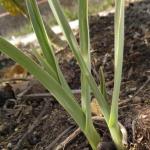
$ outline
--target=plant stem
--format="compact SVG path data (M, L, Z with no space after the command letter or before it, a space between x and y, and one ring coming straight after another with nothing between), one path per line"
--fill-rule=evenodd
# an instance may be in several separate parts
M97 146L100 141L100 137L95 128L93 125L91 114L91 109L90 105L91 101L91 92L90 86L83 70L81 70L81 101L82 109L85 114L86 117L85 130L84 132L89 142L93 149L94 150L96 150ZM83 57L83 62L84 60L86 64L89 71L90 73L91 71L91 64L90 51L90 47L89 30L88 13L88 0L79 0L79 21L80 39L80 46L81 54Z
M124 11L125 9L124 2L125 4L124 0L115 0L115 50L114 57L115 55L114 73L114 87L113 92L111 109L109 121L108 125L112 138L114 141L118 150L123 150L124 148L122 141L122 136L119 125L118 124L118 103L120 90L122 75L123 56L124 46Z
M116 124L116 126L109 127L109 128L111 135L112 138L117 148L117 150L124 150L125 148L122 142L122 134L120 130L120 128L118 124Z
M93 125L93 129L89 130L88 129L88 133L86 130L86 133L84 133L89 142L89 143L91 146L93 150L97 150L97 148L98 144L102 141L101 140L94 126Z

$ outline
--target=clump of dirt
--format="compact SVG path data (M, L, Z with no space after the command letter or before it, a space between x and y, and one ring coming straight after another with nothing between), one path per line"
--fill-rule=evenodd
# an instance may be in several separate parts
M3 149L3 148L11 150L19 149L28 150L43 150L54 149L74 131L77 129L76 125L67 113L58 103L37 81L32 81L32 76L27 75L26 81L22 80L21 81L9 80L9 83L13 88L16 95L16 102L14 107L10 109L1 107L0 124L0 148ZM150 78L150 60L149 62L150 54L150 28L149 30L150 22L150 4L149 0L144 0L144 1L131 4L126 8L125 41L123 76L120 95L119 112L119 121L124 125L128 132L128 138L129 148L137 147L137 149L142 150L140 149L146 150L145 145L149 146L149 122L150 117L145 117L149 114L150 98L150 86L149 82ZM99 81L97 73L101 65L104 69L108 94L111 99L113 85L114 41L114 15L110 14L104 17L96 16L90 16L90 26L92 65L92 72L98 84ZM61 68L68 82L72 89L80 89L80 70L78 64L68 49L67 47L60 55L59 58ZM67 150L90 150L91 148L83 134L79 132L76 137L69 144L65 144L63 148ZM104 145L110 145L110 150L114 145L111 140L106 124L102 121L94 121L95 125L103 139L103 143L102 147L109 148ZM80 99L80 95L77 93L77 99Z

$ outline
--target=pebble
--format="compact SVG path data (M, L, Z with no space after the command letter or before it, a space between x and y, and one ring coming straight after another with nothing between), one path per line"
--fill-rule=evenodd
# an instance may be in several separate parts
M133 101L138 103L141 102L141 97L137 96L135 96Z
M8 143L7 146L7 147L9 150L12 149L12 143Z

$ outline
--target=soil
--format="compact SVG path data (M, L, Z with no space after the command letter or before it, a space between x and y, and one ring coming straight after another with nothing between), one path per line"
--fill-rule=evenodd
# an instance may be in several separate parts
M48 92L45 88L29 74L25 74L26 81L19 79L22 81L11 80L7 81L8 84L0 88L0 112L0 149L16 150L14 149L23 150L50 150L54 149L72 133L77 129L77 126L67 113L57 102L52 96L39 96L38 94ZM150 112L149 114L150 106L150 86L149 82L150 78L150 60L149 62L150 54L150 0L144 0L144 1L131 4L126 8L125 39L125 48L124 55L123 76L120 96L119 115L119 121L126 127L128 134L128 142L129 146L128 149L143 150L150 150ZM94 72L98 72L100 66L104 67L104 70L109 97L111 98L113 86L113 64L114 42L114 32L113 28L114 20L114 14L110 14L104 17L96 16L91 16L90 19L91 53L92 57L92 72L98 84L99 82L98 75ZM68 47L58 54L58 56L61 68L69 84L72 89L80 89L80 70L76 61L69 51ZM61 149L70 150L90 150L91 148L82 133L79 133L72 141L67 144ZM104 140L100 149L111 150L115 149L108 132L106 125L103 121L95 121L95 125ZM0 60L3 68L12 65L12 61L6 57ZM80 100L80 95L76 94L77 99Z

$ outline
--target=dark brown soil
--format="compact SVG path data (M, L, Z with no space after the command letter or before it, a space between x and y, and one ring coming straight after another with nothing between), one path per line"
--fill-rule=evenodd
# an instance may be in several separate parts
M125 126L128 132L128 137L129 147L141 150L149 150L150 148L149 138L145 138L150 136L149 128L150 124L150 118L149 114L150 100L150 83L149 85L150 74L150 0L145 0L144 1L131 4L126 8L125 43L124 59L123 76L120 96L119 117L120 122ZM30 88L19 100L12 97L14 101L10 101L5 104L5 109L0 108L0 149L14 150L17 146L19 150L47 150L52 145L54 141L58 141L49 149L54 149L61 142L67 138L69 134L73 132L77 128L74 122L54 98L50 97L40 98L42 97L27 97L27 95L35 93L36 94L47 92L39 83L30 77L28 81L22 81L18 82L14 81L9 82L17 96L19 94ZM113 83L113 59L114 35L113 28L114 18L113 14L109 14L107 17L91 16L90 19L90 27L91 45L92 49L91 51L93 67L93 74L97 82L99 82L94 70L98 71L100 66L103 66L105 74L108 92L111 98ZM69 84L72 89L80 89L80 71L77 63L67 48L58 55L61 67ZM73 141L66 145L65 150L87 150L91 149L87 141L81 132ZM104 122L95 122L95 124L103 138L104 144L107 145L105 148L112 144L110 138L109 133ZM58 140L56 140L65 130L70 128L71 129ZM147 115L146 120L143 122L139 116L143 116ZM142 124L143 130L141 130L141 122ZM109 150L113 150L111 145ZM3 98L5 102L7 99L8 98ZM5 92L3 90L3 92L2 97ZM76 97L79 99L80 95ZM142 133L142 139L140 137Z

